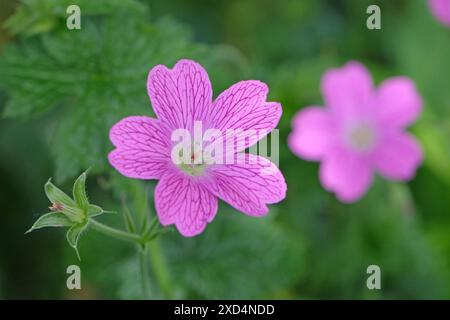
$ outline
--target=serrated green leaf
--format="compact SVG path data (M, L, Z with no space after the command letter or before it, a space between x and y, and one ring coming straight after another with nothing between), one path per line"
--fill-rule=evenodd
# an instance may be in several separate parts
M46 227L68 227L73 225L73 222L64 215L63 213L59 212L49 212L39 217L35 223L32 226L26 233L28 233L37 229L43 228Z
M55 32L7 45L0 61L0 87L5 88L9 98L3 112L4 116L17 117L26 117L46 112L57 106L64 106L64 116L53 122L55 126L47 128L52 140L51 153L55 159L56 179L60 182L72 177L87 167L94 166L95 173L111 169L106 158L112 147L108 142L108 133L111 126L122 118L134 114L151 114L145 83L148 71L157 64L173 65L180 58L194 58L207 66L208 61L213 61L211 52L205 46L192 43L189 32L182 26L171 20L165 19L152 24L135 12L122 10L100 20L83 15L82 32Z
M85 229L87 225L88 224L84 223L82 224L78 224L71 227L66 234L66 238L70 246L75 249L77 255L80 261L81 259L78 250L78 242L80 237L82 233Z
M22 34L26 36L30 36L43 33L48 32L58 27L64 28L66 19L68 16L66 9L71 5L75 4L79 6L83 18L94 15L107 15L122 10L132 10L138 13L146 12L146 7L137 1L133 0L77 0L75 3L71 0L28 0L21 2L16 11L4 24L11 34L15 35Z
M79 208L80 208L85 211L89 210L88 209L89 203L86 192L86 176L87 176L86 172L83 172L77 179L74 184L73 189L73 197Z
M62 204L65 206L72 207L76 207L76 203L65 193L57 187L51 182L50 178L47 183L46 183L44 187L45 191L46 194L51 203L55 204Z

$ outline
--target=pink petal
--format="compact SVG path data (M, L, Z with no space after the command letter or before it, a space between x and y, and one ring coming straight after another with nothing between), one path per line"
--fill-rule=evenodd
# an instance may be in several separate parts
M415 84L409 79L405 77L396 77L385 80L378 89L376 95L376 111L381 127L398 128L402 128L414 122L421 112L422 102L421 98L416 90Z
M354 202L361 198L366 193L372 182L373 175L368 163L367 159L362 158L360 155L341 149L335 149L332 154L326 157L321 164L320 171L320 179L324 188L335 193L339 200L346 203Z
M197 235L203 232L207 224L213 220L217 211L218 201L216 197L212 194L197 180L174 170L171 170L166 173L157 184L155 191L155 206L161 224L165 226L175 224L180 233L184 236L189 237Z
M123 119L117 123L111 128L109 136L111 141L117 148L108 155L109 163L122 174L130 178L147 179L157 179L161 177L170 159L169 131L159 120L142 116L132 116Z
M211 175L211 181L205 184L212 193L231 205L236 209L245 213L251 216L260 216L265 215L268 211L266 204L270 204L279 202L285 198L287 187L283 175L273 163L262 157L251 154L245 154L245 163L240 163L229 165L219 165L211 166L207 173Z
M221 130L224 135L226 129L248 130L255 130L256 135L252 135L239 151L253 144L261 139L275 128L278 123L282 113L281 104L274 102L267 102L268 87L265 83L253 80L242 81L235 84L220 94L214 102L209 119L209 127ZM228 135L225 139L228 141Z
M409 180L413 178L418 167L422 161L422 153L420 145L413 137L406 133L396 133L382 139L373 156L373 160L377 170L386 178L394 180Z
M438 21L445 25L450 27L450 0L429 0L428 3L433 14Z
M308 107L298 112L294 118L293 123L293 131L289 136L288 141L290 149L299 156L307 160L320 160L326 153L336 136L334 122L324 108L318 107Z
M147 86L148 92L155 112L159 119L169 124L174 129L182 128L191 129L194 121L203 121L211 106L212 100L212 91L210 81L206 72L201 65L193 61L184 59L177 62L173 69L169 69L163 65L158 65L153 68L148 75Z
M353 119L363 117L370 113L372 100L374 89L372 79L368 70L361 64L357 62L350 62L341 68L328 70L324 75L322 79L322 92L324 96L325 104L336 117L346 119Z

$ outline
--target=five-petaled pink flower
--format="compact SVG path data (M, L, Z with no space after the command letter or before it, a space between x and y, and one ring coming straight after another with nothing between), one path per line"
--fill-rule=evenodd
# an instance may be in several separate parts
M194 122L201 122L204 130L213 128L225 133L227 129L272 131L278 123L282 112L280 103L266 101L268 87L260 81L240 81L223 92L213 102L211 83L205 70L198 63L188 60L180 60L171 70L162 65L155 66L148 75L147 88L154 111L157 117L133 116L122 119L110 129L110 139L116 148L109 155L110 164L126 177L142 179L159 179L155 192L155 206L160 221L164 226L175 224L180 233L185 236L194 236L201 233L214 218L218 208L218 197L249 216L264 216L268 211L267 204L277 203L286 197L286 185L283 175L273 163L263 157L245 153L245 163L221 164L175 164L172 160L171 153L174 146L171 135L177 129L193 130ZM239 152L255 143L256 139L246 141Z
M418 142L410 135L404 131L407 126L414 122L420 113L422 102L413 82L405 77L396 77L385 80L378 88L374 88L369 71L358 62L350 62L342 68L329 70L323 76L321 85L326 107L308 107L298 112L293 121L293 131L289 137L289 146L294 153L307 160L321 161L320 172L320 180L325 189L335 193L342 202L354 202L363 196L370 186L375 172L390 180L408 180L414 177L417 168L422 160L422 153Z
M428 0L428 3L431 10L436 19L441 23L449 27L450 27L450 0Z

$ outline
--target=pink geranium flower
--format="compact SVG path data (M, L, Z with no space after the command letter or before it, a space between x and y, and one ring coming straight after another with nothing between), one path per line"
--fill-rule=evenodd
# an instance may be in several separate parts
M449 27L450 27L450 0L428 0L428 3L431 10L436 19L441 23Z
M370 74L364 66L356 62L351 62L341 68L327 71L323 77L321 87L326 107L308 107L298 112L293 121L293 131L289 137L289 146L294 153L307 160L321 161L320 172L320 180L325 189L335 193L342 202L354 202L363 196L370 186L375 172L391 180L408 180L414 177L416 170L422 159L421 149L418 143L412 136L405 132L405 128L416 120L421 110L422 103L413 82L405 77L396 77L385 80L378 88L374 87Z
M110 139L116 147L109 155L109 163L122 174L128 177L140 179L159 179L155 192L155 207L160 221L164 226L175 224L180 233L185 236L194 236L202 232L215 217L218 206L218 197L238 210L250 216L264 216L268 211L267 205L278 202L285 198L286 186L283 175L273 163L263 157L245 153L245 161L231 164L211 164L204 162L184 163L178 164L173 161L172 154L173 148L172 133L179 129L185 129L192 133L196 122L201 122L203 129L213 128L225 134L228 129L273 131L281 116L281 104L272 102L266 102L268 88L264 83L257 81L240 81L223 92L213 102L211 83L205 70L198 63L188 60L180 60L171 70L162 65L155 66L148 75L147 89L157 118L141 116L133 116L123 119L111 128ZM257 139L249 139L236 153L255 143ZM198 159L199 155L193 151L189 158Z

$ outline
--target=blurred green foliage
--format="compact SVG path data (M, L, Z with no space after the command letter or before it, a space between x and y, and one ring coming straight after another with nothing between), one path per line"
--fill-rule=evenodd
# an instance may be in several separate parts
M246 217L222 203L217 218L201 236L187 240L176 233L164 235L155 245L152 266L153 273L163 266L167 276L162 286L152 275L152 298L162 298L170 295L178 298L354 298L358 299L423 298L450 298L450 121L450 59L450 30L436 23L423 0L261 1L257 0L201 1L98 1L78 0L82 13L82 30L68 31L65 26L67 1L45 0L1 1L2 11L15 14L0 16L5 22L0 34L0 138L0 298L140 298L140 288L135 251L131 246L89 231L80 243L83 290L78 293L65 290L66 267L78 261L59 230L45 230L22 236L32 223L48 207L42 188L50 175L68 189L75 176L88 167L93 166L88 188L91 200L105 207L120 211L120 199L125 194L132 213L155 214L149 205L154 183L127 179L115 173L105 159L112 146L107 138L110 126L124 116L138 114L153 115L145 87L148 70L157 63L171 65L180 58L194 58L207 68L216 94L240 79L261 79L271 88L269 99L283 103L283 117L280 124L280 166L288 182L288 197L280 204L273 206L268 217L260 219ZM425 163L411 184L392 183L378 179L366 197L354 205L343 205L320 187L316 165L293 156L285 144L293 114L304 106L321 104L320 79L323 71L353 59L360 60L369 67L377 83L390 76L402 74L409 76L416 82L425 102L424 114L413 129L425 149ZM382 291L371 291L366 288L366 267L372 264L380 265L382 272ZM382 30L371 31L366 28L366 9L369 4L379 4L382 11ZM118 215L101 218L112 225L123 226Z

